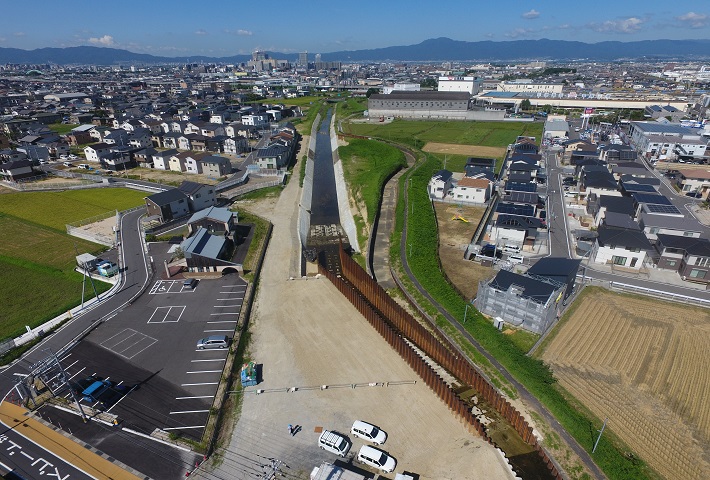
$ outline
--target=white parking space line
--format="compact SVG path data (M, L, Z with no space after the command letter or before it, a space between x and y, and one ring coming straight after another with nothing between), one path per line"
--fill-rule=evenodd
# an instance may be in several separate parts
M181 414L200 413L209 412L209 410L191 410L189 411L178 411L170 412L171 415L176 414Z
M195 399L201 399L210 398L214 398L214 395L205 395L201 396L192 396L180 397L176 397L176 400Z
M205 323L210 324L229 323L237 323L237 320L227 320L225 321L208 321Z
M218 382L205 382L203 383L195 383L181 384L181 386L194 386L213 385L217 385L220 383Z
M225 359L205 359L195 360L191 360L191 363L204 362L224 362L226 361L226 357Z
M154 312L149 319L147 323L174 323L179 321L183 314L185 310L186 306L162 306L156 308Z
M203 425L199 426L200 425L196 426L186 426L176 427L166 428L162 428L162 430L167 430L165 431L172 430L180 430L192 428L203 428L207 425Z
M205 333L212 332L232 332L235 330L233 329L210 329L208 330L204 330Z
M207 370L205 371L189 371L185 373L189 374L193 374L210 373L220 373L223 371L221 370Z
M118 354L126 358L131 359L157 342L158 340L129 328L114 335L108 339L100 343L101 346ZM142 347L147 341L148 343L146 346ZM141 348L133 353L132 349L135 350ZM117 341L115 337L119 337ZM126 337L121 339L121 336Z
M220 301L239 300L243 300L243 296L238 296L240 297L226 298L218 298L215 300Z
M240 308L241 306L240 304L236 304L234 305L217 305L212 307L215 308L231 308L235 307Z
M239 312L223 312L221 313L215 313L209 314L212 316L229 315L239 315Z

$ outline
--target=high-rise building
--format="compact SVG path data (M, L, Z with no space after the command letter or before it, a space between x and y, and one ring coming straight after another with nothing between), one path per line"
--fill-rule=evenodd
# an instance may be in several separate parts
M299 53L298 65L307 67L308 65L308 51Z
M321 61L321 54L319 53L318 52L315 56L315 63L320 63Z
M268 54L266 52L258 50L255 50L252 54L252 61L256 62L261 61L268 60L269 58Z

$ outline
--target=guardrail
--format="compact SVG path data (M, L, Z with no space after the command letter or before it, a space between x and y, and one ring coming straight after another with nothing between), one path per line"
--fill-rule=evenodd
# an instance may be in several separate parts
M702 298L685 295L662 290L653 289L645 287L613 281L609 282L609 288L613 289L615 288L621 290L656 297L661 297L664 299L703 306L710 307L710 300Z

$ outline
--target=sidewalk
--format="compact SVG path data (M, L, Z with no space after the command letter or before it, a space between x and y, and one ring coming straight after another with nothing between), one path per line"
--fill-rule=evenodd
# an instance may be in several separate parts
M69 438L46 426L41 422L29 416L26 409L5 401L0 404L0 420L11 429L16 429L33 442L70 464L76 463L76 459L81 458L81 470L97 478L106 478L128 480L133 480L141 478L125 470L90 450L76 443Z

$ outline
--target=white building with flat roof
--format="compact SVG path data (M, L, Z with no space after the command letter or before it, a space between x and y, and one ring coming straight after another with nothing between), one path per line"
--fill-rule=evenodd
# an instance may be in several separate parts
M467 76L462 77L452 76L440 76L438 80L438 92L465 92L474 95L478 94L481 89L483 81L477 77Z

